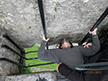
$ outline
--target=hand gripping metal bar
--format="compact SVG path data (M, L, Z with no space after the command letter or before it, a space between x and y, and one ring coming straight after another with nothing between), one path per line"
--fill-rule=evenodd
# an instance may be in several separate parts
M97 21L90 30L91 31L92 31L96 28L98 27L98 26L104 19L108 14L108 6L107 8ZM90 32L88 32L80 43L81 44L82 44L86 41L90 34L88 33Z
M38 3L40 14L41 19L43 28L44 35L47 40L46 28L44 15L43 2L42 0L38 0ZM47 50L48 48L48 42L47 44Z

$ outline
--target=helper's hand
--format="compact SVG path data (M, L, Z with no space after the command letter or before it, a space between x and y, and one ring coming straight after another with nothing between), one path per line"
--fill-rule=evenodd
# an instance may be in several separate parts
M92 43L89 43L85 45L84 48L87 48L85 47L89 48L89 46L92 46Z
M93 35L97 35L96 31L97 33L97 28L96 28L92 31L89 30L89 33Z
M48 40L49 42L49 38L46 39L44 35L43 36L43 40L47 42Z
M57 64L57 68L56 66L57 72L59 72L58 69L59 65L63 63L59 62L61 63Z

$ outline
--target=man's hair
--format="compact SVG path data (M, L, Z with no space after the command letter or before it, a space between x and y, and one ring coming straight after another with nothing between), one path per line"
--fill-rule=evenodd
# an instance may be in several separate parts
M72 44L68 39L70 46L71 44L70 48L74 47L73 46ZM62 42L60 42L59 47L59 49L63 49L60 47L62 46Z

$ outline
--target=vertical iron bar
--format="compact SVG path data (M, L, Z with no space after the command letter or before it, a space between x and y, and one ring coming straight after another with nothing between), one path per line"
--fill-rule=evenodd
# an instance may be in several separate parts
M43 30L46 40L47 38L46 27L45 22L44 13L43 4L42 0L38 0L38 4L40 13L41 20L43 28ZM47 44L47 51L48 49L48 42Z

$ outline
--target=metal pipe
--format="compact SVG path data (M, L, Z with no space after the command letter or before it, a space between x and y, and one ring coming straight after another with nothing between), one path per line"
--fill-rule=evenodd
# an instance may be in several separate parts
M80 71L82 70L85 71L85 70L99 71L99 70L108 70L108 62L100 62L100 63L90 63L90 64L82 64L82 65L79 65L75 68L76 70L80 70ZM98 68L92 66L101 66L101 67L98 67ZM103 67L102 66L103 66ZM105 67L106 66L106 67ZM93 67L93 68L92 67Z
M30 59L26 58L14 50L10 47L6 45L2 45L1 47L5 48L13 52L22 58L28 60L32 60L37 59L39 58L28 58Z
M22 67L26 67L23 65L18 63L6 58L0 58L0 61L6 61L14 64Z
M43 1L42 0L38 0L38 3L40 15L42 24L44 35L47 40L46 26L45 23L44 12L43 5ZM47 47L47 51L48 49L48 42L47 45L46 44Z
M22 49L11 39L8 35L4 34L3 37L7 38L10 42L16 46L21 52L22 53L24 53L24 51L22 51Z
M96 28L98 27L98 26L108 14L108 6L107 8L97 21L90 30L91 31L92 31ZM81 45L82 44L86 41L90 34L88 33L90 32L88 32L83 39L79 44Z
M35 52L39 52L37 51L30 51L28 52L24 53L26 54Z
M51 63L50 63L38 64L34 65L26 66L26 68L30 67L39 66L45 65L54 64L52 61Z
M23 65L18 63L6 58L0 58L0 61L6 61L14 64L25 68L37 66L47 65L51 64L55 64L54 63L50 63L38 64L34 65L26 66Z

